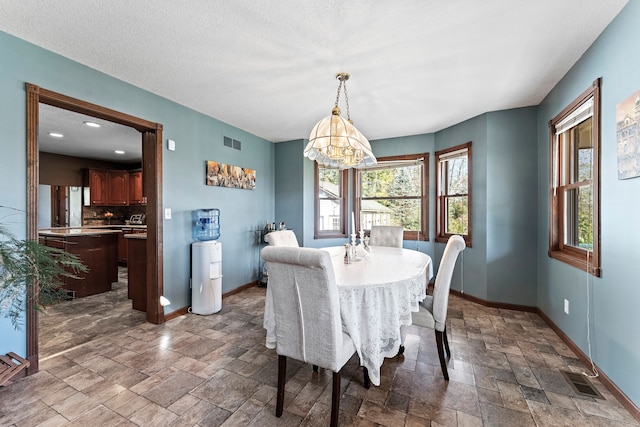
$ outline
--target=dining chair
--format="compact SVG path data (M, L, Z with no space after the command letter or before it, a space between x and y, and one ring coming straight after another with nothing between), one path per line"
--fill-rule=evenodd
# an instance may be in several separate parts
M333 371L331 422L331 426L337 426L339 410L341 369L356 352L355 344L350 337L342 328L338 292L330 253L321 249L267 246L260 252L269 269L269 288L273 298L275 318L276 350L278 357L278 376L276 416L281 417L283 410L287 357L314 365L314 372L318 366ZM365 387L369 388L368 372L364 367Z
M448 381L449 377L444 352L445 349L449 359L451 355L447 337L446 321L450 288L452 276L457 258L460 252L465 249L466 244L463 238L458 235L454 235L449 238L442 257L437 274L434 286L433 294L426 297L424 301L420 303L421 308L425 309L427 327L432 327L435 331L436 344L442 371L445 380Z
M265 235L265 241L271 246L299 247L299 245L295 233L291 230L280 230L271 232Z
M369 246L382 246L402 248L403 242L403 233L404 231L402 226L372 226L370 232Z

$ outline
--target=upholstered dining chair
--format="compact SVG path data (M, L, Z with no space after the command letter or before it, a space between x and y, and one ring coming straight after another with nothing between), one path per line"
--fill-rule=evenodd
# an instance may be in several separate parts
M446 324L449 294L452 276L457 258L460 252L465 249L466 244L463 238L458 235L454 235L449 238L442 257L437 274L432 295L428 295L424 301L420 303L422 309L426 310L426 321L427 325L435 330L435 339L441 367L444 378L448 382L449 378L446 361L444 355L445 348L449 359L451 355L447 337Z
M275 317L276 349L278 356L278 379L276 409L276 416L281 417L283 410L287 357L314 365L314 371L319 367L333 371L331 426L337 426L339 410L340 392L340 373L342 368L356 351L353 341L342 329L338 292L330 253L321 249L268 246L261 250L261 256L267 264L269 272L269 289L273 297ZM365 367L365 388L369 386L368 372Z
M295 233L291 230L280 230L271 232L265 235L265 241L271 246L299 247L299 244L296 237Z
M402 248L403 242L403 227L399 226L371 226L369 245L374 246L382 246Z

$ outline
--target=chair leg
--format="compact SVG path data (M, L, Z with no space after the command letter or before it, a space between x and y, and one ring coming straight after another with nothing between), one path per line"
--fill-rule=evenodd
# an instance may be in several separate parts
M278 382L276 410L276 417L281 417L283 412L284 397L285 391L286 367L286 356L278 355Z
M448 341L446 325L445 326L443 333L443 337L444 347L446 351L447 357L450 358L451 356L451 354Z
M370 379L368 373L368 369L365 367L363 367L364 379L364 385L366 389L369 389L371 384Z
M340 396L340 385L341 377L340 372L333 372L332 399L331 418L330 427L337 427L338 425L339 408Z
M444 378L447 382L449 379L446 362L444 355L443 342L444 341L443 336L443 332L436 330L435 329L435 333L437 349L440 361L440 363Z

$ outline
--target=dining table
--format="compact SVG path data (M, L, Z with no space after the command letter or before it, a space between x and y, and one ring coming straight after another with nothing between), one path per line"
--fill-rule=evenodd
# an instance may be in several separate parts
M370 380L376 386L380 386L380 370L385 358L397 356L402 344L401 326L412 325L412 312L419 311L419 303L426 298L427 283L433 276L432 260L428 255L419 251L401 248L377 246L369 246L368 251L358 246L357 255L351 263L344 263L345 247L337 247L319 248L330 253L338 291L343 329L353 340L362 366L367 368ZM269 286L267 285L263 325L266 330L266 347L276 348L275 319L275 310Z

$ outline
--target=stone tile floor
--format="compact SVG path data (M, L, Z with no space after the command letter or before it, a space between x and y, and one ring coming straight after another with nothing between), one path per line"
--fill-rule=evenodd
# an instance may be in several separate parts
M184 315L159 326L145 323L144 316L131 309L122 283L109 293L70 302L48 309L41 322L41 371L0 390L0 425L5 426L221 426L327 426L330 411L331 375L323 370L314 374L311 367L289 360L284 410L283 418L275 418L277 356L274 351L265 349L262 322L265 289L254 287L223 299L223 311L211 316ZM605 399L585 397L575 394L558 371L586 371L584 366L561 340L536 314L487 308L453 296L450 300L449 333L453 357L449 363L450 382L443 381L432 330L416 325L404 327L406 353L384 362L380 387L363 388L357 355L343 368L340 424L346 426L640 426L597 379L592 381ZM91 306L91 311L81 310L81 305Z

